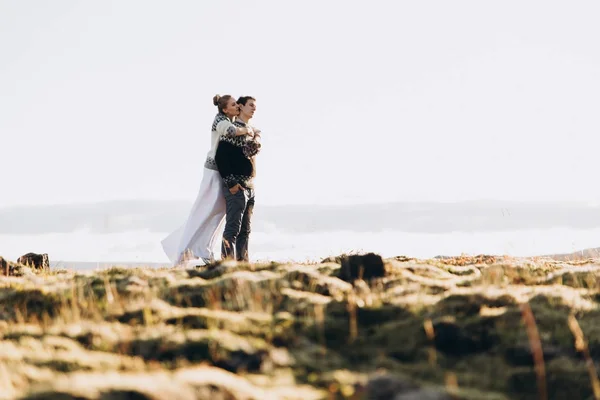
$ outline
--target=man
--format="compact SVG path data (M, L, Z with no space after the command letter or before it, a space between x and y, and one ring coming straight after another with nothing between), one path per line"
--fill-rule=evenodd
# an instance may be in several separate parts
M255 157L261 146L259 141L260 131L250 126L249 122L256 110L256 100L249 96L243 96L237 100L240 112L233 124L243 128L248 128L249 134L241 136L236 136L232 134L227 134L220 136L215 158L218 170L223 180L226 204L226 221L221 250L223 259L235 259L239 261L249 261L248 248L249 237L251 230L251 221L255 200L254 184L255 170Z

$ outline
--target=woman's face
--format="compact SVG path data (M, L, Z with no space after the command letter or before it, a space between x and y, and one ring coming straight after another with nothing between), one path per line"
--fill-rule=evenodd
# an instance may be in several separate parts
M232 117L239 115L239 107L234 98L230 98L226 106L223 111L227 116Z

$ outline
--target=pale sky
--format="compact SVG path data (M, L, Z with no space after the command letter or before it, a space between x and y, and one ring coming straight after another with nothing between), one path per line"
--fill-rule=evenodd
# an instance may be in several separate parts
M417 200L446 201L480 199L600 201L600 187L597 183L600 92L599 1L332 1L156 1L152 0L44 1L0 0L0 205L70 203L119 199L169 199L194 200L201 180L203 163L210 144L210 129L216 109L212 104L213 94L252 95L259 101L254 123L263 131L263 149L258 158L257 204L327 203Z

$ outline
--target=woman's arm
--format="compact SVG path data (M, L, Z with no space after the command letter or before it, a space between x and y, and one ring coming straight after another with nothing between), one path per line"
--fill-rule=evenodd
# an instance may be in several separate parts
M247 128L237 127L228 120L223 120L217 124L216 129L217 133L221 136L227 136L231 137L242 136L248 134L253 134L252 128Z

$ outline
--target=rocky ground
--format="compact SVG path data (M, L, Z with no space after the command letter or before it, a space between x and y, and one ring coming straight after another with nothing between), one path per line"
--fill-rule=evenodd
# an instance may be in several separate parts
M53 271L34 272L18 265L5 266L10 276L0 276L0 399L213 399L379 399L600 399L597 374L600 357L600 260L558 261L547 259L515 259L483 256L419 260L402 257L385 260L385 266L363 258L364 265L350 265L346 257L330 259L318 264L221 264L193 269L111 269L91 272Z

